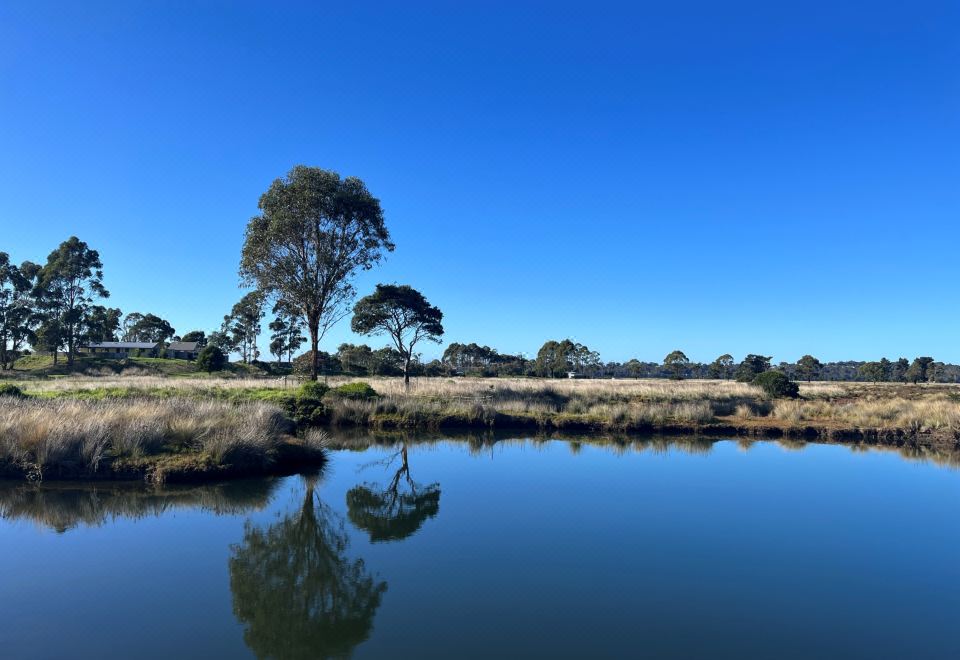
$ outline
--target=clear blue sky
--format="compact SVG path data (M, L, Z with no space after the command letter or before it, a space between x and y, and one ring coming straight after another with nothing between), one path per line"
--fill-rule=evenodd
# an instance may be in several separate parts
M0 248L18 260L38 260L73 233L101 252L113 306L167 317L178 330L214 329L239 295L237 269L243 230L268 184L298 162L361 177L381 200L397 249L381 267L357 280L362 294L379 281L412 284L445 312L446 341L477 342L510 352L534 353L545 339L572 337L611 359L658 359L678 347L695 360L757 352L792 361L808 351L824 360L930 355L960 363L960 259L960 2L825 2L473 3L10 2L0 5ZM328 351L351 336L344 322L323 343Z

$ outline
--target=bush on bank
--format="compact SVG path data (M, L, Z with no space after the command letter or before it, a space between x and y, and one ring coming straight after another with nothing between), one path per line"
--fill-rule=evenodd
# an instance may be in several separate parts
M753 379L752 384L759 387L769 396L775 398L797 398L799 395L799 386L793 382L783 373L779 371L768 371L758 375Z

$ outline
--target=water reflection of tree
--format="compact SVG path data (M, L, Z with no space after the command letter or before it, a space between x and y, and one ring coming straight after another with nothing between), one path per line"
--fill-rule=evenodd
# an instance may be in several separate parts
M229 567L234 613L246 627L244 637L247 644L258 657L283 658L320 658L348 656L355 646L366 640L372 629L373 617L388 586L368 573L362 559L351 559L346 556L349 541L342 518L315 497L313 480L308 480L304 502L298 511L265 528L247 524L242 544L233 547Z
M100 526L117 519L138 519L148 517L158 517L177 509L196 509L220 515L239 514L262 508L268 503L277 484L277 479L266 478L234 481L215 485L146 487L141 484L108 483L84 484L71 482L34 484L18 482L0 482L0 518L10 520L27 520L60 533L82 526Z
M437 515L439 511L440 489L439 484L435 483L425 486L417 484L411 477L406 443L399 451L388 459L387 463L393 463L399 458L400 464L389 484L384 488L377 484L366 483L352 488L346 496L349 518L356 527L367 532L372 542L378 542L402 540L416 533L427 520Z

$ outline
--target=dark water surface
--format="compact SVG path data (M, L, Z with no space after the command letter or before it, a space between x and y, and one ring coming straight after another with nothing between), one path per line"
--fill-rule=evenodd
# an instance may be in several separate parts
M0 654L4 658L233 657L311 658L344 656L397 658L530 657L764 657L960 658L960 470L885 452L816 445L790 449L776 443L688 442L634 446L624 450L589 443L510 441L482 447L453 441L406 444L406 464L400 445L334 453L321 476L244 481L215 486L161 489L0 484Z

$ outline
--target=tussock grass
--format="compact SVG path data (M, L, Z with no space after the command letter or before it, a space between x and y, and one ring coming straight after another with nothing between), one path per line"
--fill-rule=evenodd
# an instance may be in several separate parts
M776 403L772 414L774 418L791 423L827 421L858 428L901 429L912 432L949 431L960 431L960 402L945 396L935 395L927 399L909 399L898 397L883 399L862 398L854 400L826 401L780 401Z
M278 408L262 403L234 404L215 400L201 401L190 399L135 399L94 401L61 398L52 400L6 398L0 408L0 462L40 479L49 471L97 474L105 461L114 462L118 459L137 459L164 454L193 454L215 465L230 464L240 466L266 465L274 460L278 445L293 430L291 423Z

